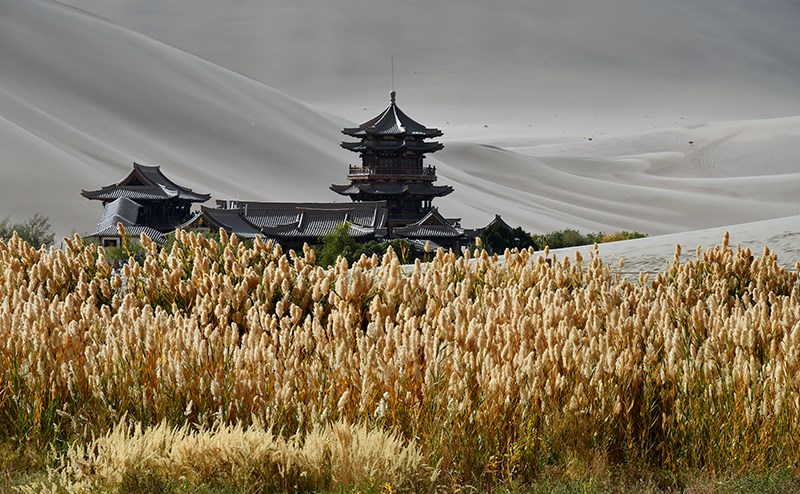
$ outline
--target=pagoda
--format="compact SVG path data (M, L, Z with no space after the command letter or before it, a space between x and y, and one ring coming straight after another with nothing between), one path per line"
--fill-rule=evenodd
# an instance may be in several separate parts
M443 136L442 130L426 127L407 116L396 104L396 92L391 91L389 106L376 117L354 128L344 128L342 133L358 140L342 142L341 147L360 154L362 166L349 166L349 185L332 185L330 189L339 194L348 196L354 201L386 201L389 215L387 226L392 227L409 225L423 219L432 210L432 199L450 194L454 189L450 186L438 186L433 184L437 179L435 166L424 164L425 155L443 149L442 143L427 140Z

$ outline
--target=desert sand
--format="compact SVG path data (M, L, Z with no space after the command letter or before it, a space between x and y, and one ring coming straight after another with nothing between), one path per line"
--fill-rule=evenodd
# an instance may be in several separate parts
M359 158L340 148L341 128L371 118L389 102L390 56L394 56L398 104L413 118L444 131L445 149L433 156L441 184L453 185L455 192L435 203L446 216L461 217L463 227L482 227L497 213L510 223L538 232L569 228L591 231L637 230L653 235L680 234L621 244L611 253L633 252L635 244L670 257L676 240L690 246L719 242L722 229L732 229L732 241L783 242L800 230L800 116L800 53L800 10L790 1L776 1L767 9L744 1L695 3L617 0L600 7L587 0L558 2L454 2L402 4L382 1L299 2L290 6L274 2L71 0L66 4L43 0L0 0L0 216L21 220L39 211L51 217L58 235L93 232L102 208L80 196L81 189L95 189L124 177L133 161L158 165L176 181L221 199L342 201L327 186L346 181L347 166ZM785 255L799 257L788 242Z

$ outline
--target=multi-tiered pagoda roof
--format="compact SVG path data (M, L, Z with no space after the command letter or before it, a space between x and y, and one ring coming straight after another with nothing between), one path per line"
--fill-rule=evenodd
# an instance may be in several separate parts
M350 166L348 177L350 185L332 185L331 189L339 194L348 196L354 201L369 201L384 200L388 202L390 226L410 224L422 218L430 211L432 198L445 196L453 191L453 187L433 185L437 178L435 167L424 165L425 155L440 150L444 147L440 142L427 140L442 136L441 130L424 126L411 118L396 105L396 93L392 91L389 106L378 115L357 127L343 129L342 133L359 140L342 142L341 147L360 154L361 166Z

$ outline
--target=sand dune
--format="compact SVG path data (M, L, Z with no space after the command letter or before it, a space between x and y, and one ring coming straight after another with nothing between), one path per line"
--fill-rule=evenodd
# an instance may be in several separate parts
M442 200L452 210L462 211L465 216L487 216L497 209L510 221L539 231L563 228L565 224L591 230L633 229L653 234L671 233L798 214L800 203L796 193L800 184L800 169L794 157L800 153L800 117L760 121L730 122L606 139L502 148L472 143L452 143L438 156L443 163L438 170L443 179L459 184L458 190L462 196L481 198L468 204L458 203L457 194Z
M624 262L621 272L626 276L634 278L640 272L657 273L664 270L673 258L677 245L681 245L681 260L685 261L695 258L698 246L701 251L721 245L725 231L729 232L729 244L734 250L738 246L749 249L756 258L762 256L765 247L778 256L778 263L788 269L796 270L800 261L800 216L782 218L678 233L598 245L598 251L603 261L616 269L621 258ZM565 256L574 257L575 251L580 251L584 259L589 259L594 246L553 250L553 255L562 260Z
M62 234L71 228L92 232L100 210L79 196L81 188L94 188L120 179L130 168L132 161L161 164L170 176L199 190L221 195L289 200L307 186L309 174L329 182L341 175L345 160L337 158L339 131L346 121L323 113L259 83L121 27L52 2L0 1L0 114L2 121L0 160L4 181L0 213L21 217L40 211L50 216ZM306 200L326 191L309 187Z
M627 120L625 127L635 131L686 119L686 123L800 114L800 95L796 89L800 74L800 5L794 0L771 0L765 3L748 0L602 0L467 0L405 0L303 0L290 3L272 0L65 0L70 4L95 12L145 34L223 65L327 110L355 120L379 110L391 83L389 57L394 55L396 88L407 102L417 102L417 113L426 119L481 130L513 122L555 135L593 122L600 132Z
M93 231L101 209L80 196L80 190L96 188L122 178L133 161L161 165L168 175L198 191L212 193L216 198L235 197L258 200L341 200L327 186L345 181L346 166L358 158L339 148L341 127L372 116L388 102L385 94L373 99L365 92L369 107L348 113L350 120L331 115L255 80L88 13L53 2L0 0L0 217L10 214L17 220L41 211L51 217L59 234ZM458 125L426 118L451 111L459 118L467 118L475 105L431 107L436 91L427 99L414 89L399 94L398 103L412 116L444 130L445 150L435 155L441 183L453 185L456 192L436 203L447 216L461 216L464 227L482 226L498 212L510 222L537 232L572 227L588 230L639 230L651 234L670 233L800 214L798 152L800 148L800 117L742 121L683 127L611 137L603 132L574 137L518 126L509 131L475 124ZM351 95L331 96L330 108L348 101ZM314 78L313 67L306 66L307 78Z

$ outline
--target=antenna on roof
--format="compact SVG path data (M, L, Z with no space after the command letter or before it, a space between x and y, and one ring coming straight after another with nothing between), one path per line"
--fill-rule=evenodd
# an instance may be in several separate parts
M391 103L394 104L395 100L396 94L394 86L395 86L394 75L394 69L393 56L390 56L391 66L392 88L390 95Z

